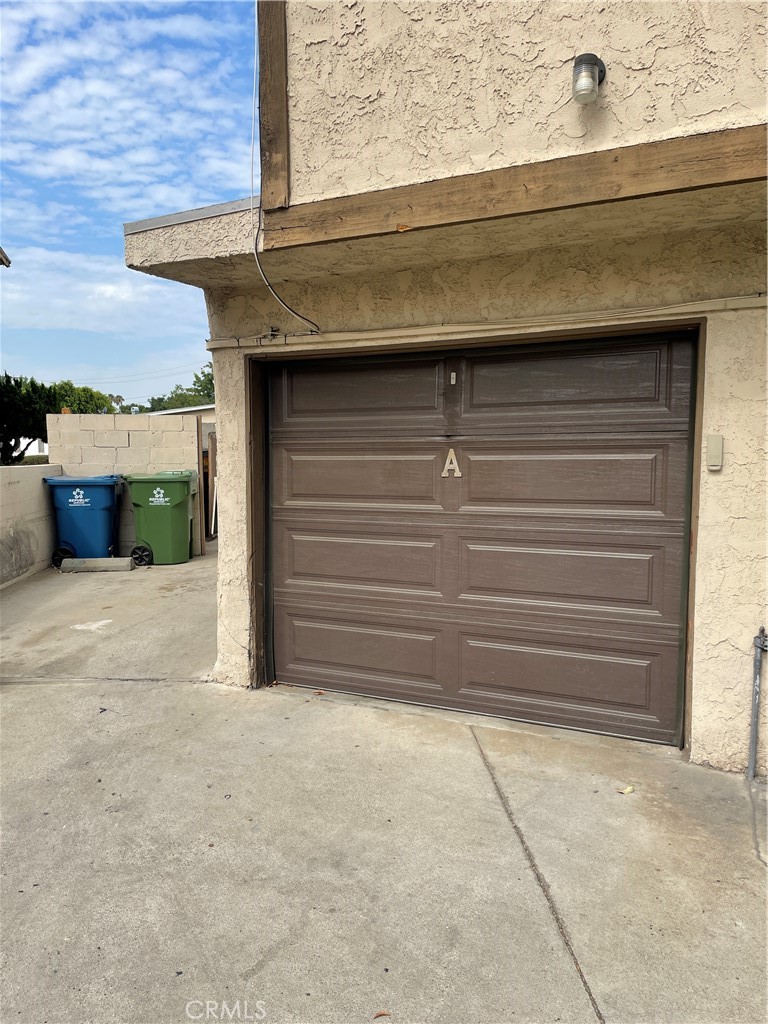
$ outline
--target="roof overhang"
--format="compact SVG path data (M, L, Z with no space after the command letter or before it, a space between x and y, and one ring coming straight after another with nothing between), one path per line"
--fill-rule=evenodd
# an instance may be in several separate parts
M338 274L394 272L417 266L460 260L479 260L503 253L578 245L591 246L598 260L601 240L710 228L731 223L766 222L766 126L756 126L588 154L296 206L264 213L262 261L273 283ZM262 286L253 254L255 211L251 198L126 225L126 262L133 269L208 289L249 290Z

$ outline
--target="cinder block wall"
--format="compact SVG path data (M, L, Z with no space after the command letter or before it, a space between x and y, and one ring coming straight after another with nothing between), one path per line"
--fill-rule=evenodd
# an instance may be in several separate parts
M57 465L15 465L0 467L0 589L43 570L51 564L51 555L55 547L54 512L43 477L62 475L62 468Z
M124 414L61 414L47 416L49 458L52 463L60 463L65 475L88 476L107 474L150 473L173 470L198 470L199 462L198 437L198 418L193 415L170 415L160 417ZM132 504L126 492L121 511L121 554L130 554L135 538ZM199 509L195 498L195 514L193 522L193 551L198 555L202 552L199 522Z

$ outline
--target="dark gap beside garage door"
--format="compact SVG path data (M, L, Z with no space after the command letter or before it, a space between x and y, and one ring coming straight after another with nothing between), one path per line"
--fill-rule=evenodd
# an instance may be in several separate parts
M679 741L695 331L682 333L407 357L298 362L271 368L270 377L275 671L277 680L671 743Z

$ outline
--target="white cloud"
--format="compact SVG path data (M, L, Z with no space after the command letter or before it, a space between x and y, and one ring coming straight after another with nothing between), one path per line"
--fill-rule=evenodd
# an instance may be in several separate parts
M33 376L46 382L68 379L132 400L143 400L152 395L165 394L175 383L191 384L193 372L210 359L204 347L208 328L201 291L127 270L119 257L89 255L34 246L19 248L10 253L13 265L0 278L4 319L2 368L15 375Z
M135 18L127 19L124 28L125 38L134 43L145 43L157 37L200 42L209 42L213 38L228 38L236 31L234 23L223 20L203 18L197 15L182 14L168 16L161 18L156 17L141 19Z
M19 224L25 225L25 234L38 243L57 244L76 236L82 226L88 223L89 219L76 206L52 201L35 201L27 196L20 195L7 197L3 202L2 215L2 237L7 238L18 233L14 227Z
M9 252L13 267L3 272L2 285L4 327L8 329L79 331L112 336L119 330L124 336L141 335L151 323L153 331L171 338L204 338L207 330L203 298L198 290L128 270L120 258L111 256L97 256L39 247L22 247Z
M251 2L151 0L59 0L4 2L0 6L3 89L3 201L2 243L13 262L0 276L3 295L3 364L10 372L34 375L43 380L67 378L101 387L101 378L119 378L109 390L133 399L166 391L175 383L191 381L191 369L208 361L203 342L208 330L203 295L196 289L129 271L124 264L121 223L240 197L248 193L253 30ZM156 372L159 376L132 382L130 378Z
M2 55L14 52L28 35L35 41L51 33L60 33L77 26L87 5L69 0L65 2L54 2L45 3L4 3L0 17L0 24L2 28Z
M249 4L206 4L205 17L183 4L112 3L6 3L2 23L9 30L4 55L3 159L7 174L81 192L83 215L92 218L101 210L119 214L120 219L131 220L181 208L172 201L178 192L193 206L246 194L248 187L248 150L251 74L250 40L233 13L251 9ZM23 239L23 223L14 237Z

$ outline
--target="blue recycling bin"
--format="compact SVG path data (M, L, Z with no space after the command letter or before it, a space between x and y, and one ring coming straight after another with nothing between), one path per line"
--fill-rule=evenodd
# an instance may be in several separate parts
M60 476L43 478L51 490L56 517L58 544L52 555L52 564L59 569L65 558L97 558L110 557L117 552L120 504L118 500L123 488L123 478L117 474L91 477Z

